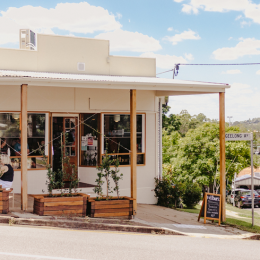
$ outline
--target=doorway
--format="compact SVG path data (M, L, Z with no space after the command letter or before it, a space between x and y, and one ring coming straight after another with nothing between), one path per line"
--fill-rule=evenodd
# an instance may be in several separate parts
M78 162L78 118L76 117L72 117L54 116L52 119L52 137L53 141L52 146L52 166L54 171L57 172L63 168L62 161L62 154L69 157L69 164L77 166ZM72 174L72 168L68 168L67 171L68 174ZM64 179L65 182L69 179ZM61 152L63 148L63 153Z

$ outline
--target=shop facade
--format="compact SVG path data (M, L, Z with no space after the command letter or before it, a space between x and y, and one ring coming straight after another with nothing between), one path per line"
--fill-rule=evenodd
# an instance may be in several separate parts
M7 143L15 173L13 188L15 193L23 192L23 188L30 194L39 194L46 191L46 170L42 162L44 153L55 170L59 168L61 132L67 132L67 142L65 146L65 152L78 167L78 177L81 182L95 184L97 166L106 152L112 156L118 156L123 177L120 185L121 196L132 196L135 191L138 203L156 204L154 193L154 179L160 175L161 169L161 107L165 96L193 94L219 93L221 113L220 121L224 123L224 99L225 89L230 86L223 84L208 83L156 78L156 59L148 58L112 56L109 53L109 41L92 39L37 34L37 50L13 49L0 49L0 84L2 101L0 103L0 138ZM92 188L85 191L95 197ZM19 146L23 147L19 154ZM26 179L22 178L25 171Z

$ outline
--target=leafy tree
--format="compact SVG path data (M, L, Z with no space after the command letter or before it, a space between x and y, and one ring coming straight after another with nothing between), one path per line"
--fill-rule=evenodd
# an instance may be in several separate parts
M178 151L174 153L171 158L167 158L167 163L169 160L172 165L171 172L172 176L179 181L186 182L186 181L190 182L195 181L200 184L209 186L214 185L215 189L218 189L219 185L219 125L214 123L205 123L194 129L190 129L185 136L178 141L178 146L174 149ZM226 160L227 178L231 181L235 172L238 172L242 169L250 164L250 150L246 141L238 142L226 142ZM239 129L234 127L227 127L225 132L239 132Z
M163 161L164 165L166 163L170 163L170 159L173 157L176 152L176 147L178 146L178 142L181 136L180 135L177 131L173 131L169 134L166 130L163 130L162 141L162 145Z

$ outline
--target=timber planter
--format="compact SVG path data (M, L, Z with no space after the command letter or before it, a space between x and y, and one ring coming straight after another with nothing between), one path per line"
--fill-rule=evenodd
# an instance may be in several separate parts
M87 204L87 199L89 195L88 195L80 193L73 195L72 197L62 196L58 195L54 197L50 197L47 195L34 195L34 202L33 213L38 214L36 215L44 216L49 215L47 216L60 215L69 215L86 216Z
M88 197L87 208L87 212L90 217L118 217L129 216L133 215L133 199L129 197L121 197L118 201L118 197L112 197L111 200L101 199L103 200L96 200L96 198L92 198Z
M11 189L7 191L6 190L2 190L0 193L0 214L7 214L9 211L9 193L13 190Z

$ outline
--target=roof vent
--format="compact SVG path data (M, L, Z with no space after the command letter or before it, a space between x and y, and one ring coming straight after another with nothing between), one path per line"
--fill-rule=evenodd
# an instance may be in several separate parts
M78 72L79 71L85 71L85 63L79 62L77 65Z
M28 29L20 29L20 49L33 50L35 50L36 46L36 34L32 31Z

